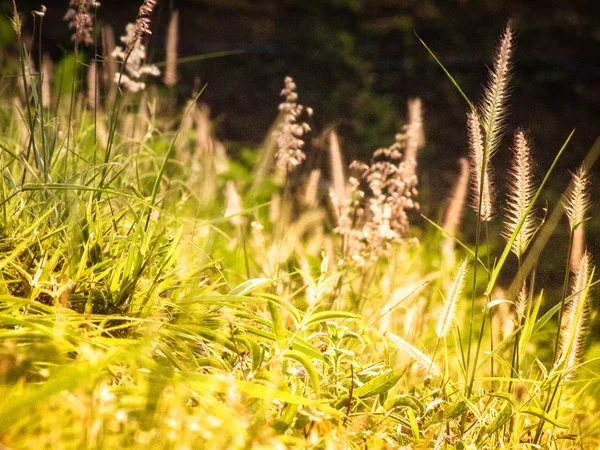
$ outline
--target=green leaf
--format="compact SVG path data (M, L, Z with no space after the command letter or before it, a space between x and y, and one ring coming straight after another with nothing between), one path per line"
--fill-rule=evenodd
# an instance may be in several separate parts
M518 411L521 413L535 416L560 428L568 428L568 426L561 423L556 420L540 408L534 407L527 407Z
M394 408L404 407L408 407L413 409L419 413L419 415L423 415L425 410L424 406L420 400L414 396L409 394L402 394L389 399L386 403L384 407L385 410L388 411Z
M361 386L354 390L354 396L360 398L364 398L385 393L395 386L402 377L406 371L406 368L395 368L373 378Z
M317 370L308 357L304 354L296 350L289 350L284 353L284 357L287 358L292 359L298 362L303 366L307 373L310 379L317 398L319 398L320 394L320 379Z
M510 420L513 414L513 408L511 403L506 403L500 412L496 416L492 422L489 427L489 435L494 433Z
M229 295L236 295L241 296L245 295L250 292L259 287L268 285L273 283L273 280L269 278L256 278L254 279L248 280L240 284L234 288L229 292Z
M310 326L315 324L329 320L336 319L360 319L361 316L349 312L341 311L323 311L311 315L310 319L306 322L306 326Z

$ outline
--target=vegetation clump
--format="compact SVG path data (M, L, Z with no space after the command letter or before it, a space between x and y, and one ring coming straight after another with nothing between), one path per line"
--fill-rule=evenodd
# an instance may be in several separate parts
M502 37L482 100L477 106L464 95L468 108L466 140L470 161L463 159L442 227L419 213L419 152L425 145L423 106L418 98L408 102L408 119L389 147L376 150L370 163L355 162L346 167L340 137L329 133L330 166L322 165L323 142L308 140L312 110L299 104L296 83L287 76L278 118L264 145L230 159L216 135L200 89L181 112L170 96L177 85L177 13L173 13L169 28L164 87L141 75L159 76L158 67L145 63L155 1L145 0L118 48L108 27L103 29L102 51L92 59L76 46L98 36L90 11L98 2L72 0L65 18L76 31L74 52L53 69L39 47L37 56L26 46L16 5L13 21L17 38L19 77L2 79L3 90L13 93L1 102L0 279L0 446L11 448L393 448L476 449L592 448L600 443L598 345L586 341L596 274L582 232L590 205L588 172L578 169L564 201L571 237L565 261L562 295L543 290L529 261L540 257L536 243L554 230L537 209L546 184L569 141L567 137L541 182L536 182L529 135L520 129L515 133L505 209L492 180L492 156L504 150L502 139L507 116L514 29L509 24ZM464 242L460 229L470 187L475 242ZM78 83L82 66L88 73L87 99ZM494 233L506 237L497 254Z

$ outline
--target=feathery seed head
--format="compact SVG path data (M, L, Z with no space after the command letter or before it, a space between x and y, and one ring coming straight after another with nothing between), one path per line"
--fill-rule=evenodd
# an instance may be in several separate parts
M242 212L242 202L241 198L236 189L234 181L227 181L226 186L225 199L226 207L224 215L225 217L229 217L229 221L232 225L237 226L243 225L245 222L245 218L239 214Z
M11 24L16 34L18 40L21 40L22 34L22 20L20 14L19 14L17 9L15 0L13 0L13 12L11 18L10 17Z
M321 173L320 169L315 169L311 171L308 182L307 182L303 200L304 204L310 207L314 207L318 205L318 191Z
M408 122L404 128L404 160L407 162L409 170L413 172L416 176L417 160L417 155L418 151L424 144L423 120L422 111L422 103L420 98L408 100Z
M523 319L525 315L528 303L528 292L527 287L525 282L524 282L517 296L517 300L515 306L516 311L519 321Z
M573 232L573 236L571 249L570 268L572 272L576 272L582 257L585 251L585 222L581 222Z
M137 43L137 42L141 40L144 34L151 34L150 24L151 24L150 16L157 3L157 0L144 0L143 4L140 7L131 38L126 49L125 53L131 52Z
M98 90L97 81L97 64L96 60L92 60L88 69L86 83L87 81L87 105L90 110L95 110L97 103Z
M489 77L479 109L481 114L485 137L484 151L488 160L490 159L498 149L501 140L507 109L507 102L509 94L509 82L512 63L511 63L514 35L511 24L509 23L500 41L494 63L493 68L490 70Z
M585 215L589 206L589 175L584 167L580 167L572 176L572 188L563 203L566 214L568 218L570 227L572 231L586 219Z
M405 340L391 332L387 332L386 334L390 340L403 354L407 355L423 369L429 372L434 376L440 376L441 373L433 361L429 357Z
M450 259L454 248L454 240L451 236L455 236L458 232L468 194L469 182L469 164L467 159L461 158L459 161L460 169L460 173L456 181L451 199L446 212L443 224L443 229L448 232L450 236L445 235L443 245L442 252L445 257Z
M493 206L494 198L494 192L491 167L489 160L484 158L484 143L478 119L474 112L469 112L467 119L467 125L469 148L469 153L472 175L472 207L480 216L480 220L487 222L493 220L494 210ZM483 185L482 182L482 171L483 173Z
M459 267L447 296L444 306L438 320L436 331L438 338L442 338L446 336L452 325L456 314L456 307L463 288L469 265L466 258Z
M585 341L588 310L588 299L587 292L589 279L592 272L592 262L590 254L585 252L580 261L571 289L571 297L565 308L565 311L563 315L564 321L561 328L561 334L559 360L564 360L566 370L571 372L568 376L573 376L572 371L577 364L582 352Z
M346 195L345 178L343 158L338 136L336 132L332 130L329 136L329 147L331 174L333 189L336 197L339 202L344 201Z
M536 188L533 182L533 163L531 155L531 150L524 132L520 130L515 133L513 148L513 159L511 169L509 175L509 187L507 205L507 219L505 223L505 237L509 239L517 228L519 223L524 216L529 205L535 196ZM535 233L536 229L536 220L531 211L527 215L520 229L512 246L512 250L518 258L522 257Z

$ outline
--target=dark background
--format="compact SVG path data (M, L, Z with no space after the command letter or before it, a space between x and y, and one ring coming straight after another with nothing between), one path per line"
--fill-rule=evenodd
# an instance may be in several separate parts
M450 190L457 170L457 158L466 155L465 102L418 40L417 33L443 62L472 100L478 101L497 42L509 18L514 20L518 36L506 139L493 162L500 187L504 182L511 135L518 126L530 131L540 180L572 128L577 130L542 201L553 207L569 179L568 171L576 169L600 134L600 8L595 1L371 0L190 0L186 1L159 1L154 15L149 47L153 61L164 60L165 28L172 8L180 9L180 57L230 50L243 50L242 54L181 65L177 95L182 102L191 94L196 76L209 85L201 98L211 106L219 135L233 155L241 147L258 147L275 117L284 76L291 75L296 81L301 102L314 108L314 137L332 125L339 130L348 162L355 158L367 159L375 148L389 145L404 119L406 99L416 95L424 99L427 146L419 156L423 212L437 219ZM48 8L44 22L44 45L56 60L72 49L68 31L61 20L69 1L45 1ZM134 21L141 2L104 0L98 11L98 24L111 24L119 37L126 23ZM543 260L544 281L561 280L568 238L559 234ZM600 177L594 176L592 219L588 227L588 244L597 257L600 250L599 196ZM39 8L40 2L17 0L17 6L31 26L30 10ZM11 8L11 1L0 1L2 15L7 16Z

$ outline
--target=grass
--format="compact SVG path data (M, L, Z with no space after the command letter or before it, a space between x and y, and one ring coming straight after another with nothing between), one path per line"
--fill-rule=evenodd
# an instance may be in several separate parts
M314 158L275 165L275 155L303 152L302 140L286 140L286 133L299 124L307 134L309 118L286 79L286 109L262 148L230 161L212 132L199 94L181 109L149 79L145 91L134 93L102 85L100 99L91 110L77 82L88 64L81 50L56 69L51 105L43 105L43 75L29 69L31 57L16 24L20 71L2 79L0 231L0 442L7 448L430 448L442 449L501 448L596 448L600 443L600 346L585 339L595 278L591 257L573 267L565 254L565 281L561 296L534 284L535 272L519 271L514 280L526 285L520 296L496 292L507 260L530 254L520 228L532 222L534 208L571 136L557 146L557 157L540 183L512 202L522 209L509 213L510 225L502 252L492 254L489 237L504 230L502 217L483 219L484 185L492 151L505 151L499 139L507 106L495 100L506 90L508 55L502 55L501 93L492 75L480 109L464 95L469 110L481 126L482 140L477 166L477 241L473 246L428 220L422 229L410 224L416 216L416 175L416 161L404 156L422 145L417 120L406 125L389 149L380 149L371 165L353 164L350 176L314 172ZM585 188L567 192L570 208L578 210L579 223L570 222L572 231L583 225ZM337 179L336 195L329 201L326 187L330 179ZM531 247L546 235L535 228ZM311 179L319 184L310 196L305 190ZM518 238L519 254L510 255ZM330 151L340 152L337 138Z

